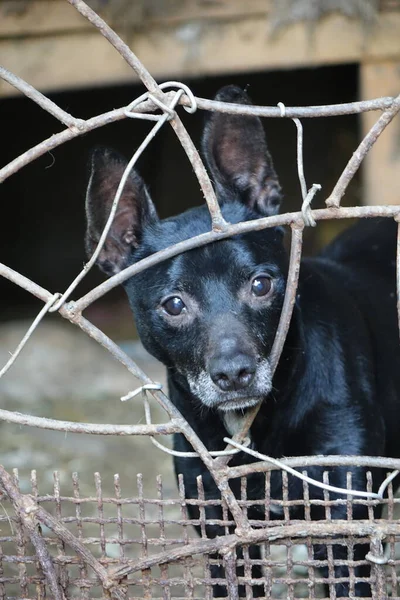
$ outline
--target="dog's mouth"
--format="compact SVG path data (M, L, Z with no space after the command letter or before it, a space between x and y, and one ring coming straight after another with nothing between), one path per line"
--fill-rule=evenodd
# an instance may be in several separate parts
M216 403L216 407L218 410L223 412L235 410L244 410L255 406L261 402L264 396L255 396L247 397L239 396L233 398L225 399L221 399L221 401Z

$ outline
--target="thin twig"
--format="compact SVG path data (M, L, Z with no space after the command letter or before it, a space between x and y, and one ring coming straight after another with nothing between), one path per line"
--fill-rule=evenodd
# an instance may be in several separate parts
M209 555L218 552L222 554L224 550L246 545L287 540L291 541L310 537L314 539L323 538L330 538L343 536L366 537L379 535L383 538L390 535L400 535L400 525L397 521L381 520L375 522L358 520L353 522L344 520L334 520L327 522L304 521L300 527L298 523L286 525L279 523L275 525L271 523L268 527L258 528L244 533L219 536L213 539L200 539L189 544L154 555L148 558L139 559L136 563L115 568L110 576L121 579L137 571L143 571L162 564L175 562L199 554Z
M290 260L284 300L277 331L275 337L269 358L272 374L274 374L279 362L280 358L290 325L292 315L296 299L302 249L302 245L304 224L302 223L296 225L292 225L292 234ZM255 419L261 407L261 402L251 409L247 414L243 421L241 429L233 438L235 442L242 442L248 435L249 430ZM220 466L228 464L231 457L229 456L217 459ZM228 445L226 449L230 449Z
M400 93L393 101L392 105L385 111L363 139L347 164L343 172L326 202L326 206L338 208L341 200L351 180L357 171L363 159L385 129L400 110Z
M249 455L260 460L268 462L298 478L316 487L330 491L335 493L379 500L383 500L383 495L388 485L398 474L400 470L396 470L389 474L379 488L378 493L359 490L355 490L347 488L342 488L330 485L314 479L294 469L281 460L267 456L226 437L224 440L228 445L231 445Z
M178 115L170 121L170 123L183 147L197 177L204 197L209 209L212 221L212 227L213 231L224 231L227 225L223 217L213 188L208 174L197 150L187 131Z
M299 224L292 226L292 239L288 274L284 301L277 331L269 359L272 371L276 371L290 325L293 311L296 300L302 250L303 232L303 226Z
M97 28L100 32L120 54L127 63L136 73L150 92L155 93L159 92L158 86L155 80L144 66L127 45L108 25L105 21L82 0L68 0L69 3L77 9L79 13L83 16L93 25Z
M79 130L72 128L53 135L28 150L0 169L0 183L4 182L7 178L16 173L22 168L26 166L41 156L54 149L66 142L98 128L127 118L125 113L126 107L122 107L91 118L84 122ZM136 112L143 113L153 111L157 109L152 101L149 100L144 102L136 108Z
M0 373L0 378L5 374L14 363L17 358L27 342L40 322L52 306L57 299L59 298L59 294L56 294L48 300L32 323L27 332L19 344L14 352L12 353L10 358L1 370Z
M181 433L184 435L197 453L211 474L225 501L237 525L238 530L247 531L249 527L248 520L243 513L234 495L229 486L224 472L216 466L206 447L172 402L162 391L153 389L149 391L162 407L180 428ZM76 315L73 322L77 325L105 348L143 383L154 383L122 350L100 330L81 315Z
M101 17L94 12L83 0L68 0L80 13L92 23L120 54L130 67L131 66L147 88L149 92L165 104L164 94L157 83L134 53ZM225 224L210 179L199 154L178 115L175 112L175 116L169 121L187 155L197 177L203 194L209 208L212 220L213 230L224 230Z
M338 466L378 468L388 471L400 470L400 459L392 458L369 456L326 455L313 455L315 456L292 457L287 457L280 459L284 464L293 468L305 468L313 466L330 467L334 467ZM268 461L261 461L237 466L229 466L227 472L228 478L235 478L244 477L252 473L261 473L276 470L281 468Z
M126 107L122 107L94 117L85 121L79 120L79 127L72 127L54 135L31 148L0 169L0 183L36 159L66 142L100 127L127 118ZM389 108L393 103L393 97L384 97L373 100L343 104L322 106L300 107L285 107L285 117L289 118L298 117L313 117L338 116L348 114L356 114L364 112ZM233 114L240 114L264 117L281 117L279 109L275 107L264 107L226 103L195 97L197 108L204 110L211 110ZM143 113L158 110L153 101L149 100L136 107L135 112ZM179 103L187 107L191 105L191 101L186 95L180 98ZM173 97L173 93L164 93L168 96ZM58 106L58 111L63 111ZM31 99L36 101L35 96Z
M37 528L36 513L38 506L32 497L21 495L11 476L0 464L0 481L10 500L18 517L27 531L34 546L40 563L50 588L52 594L55 600L66 600L61 586L59 586L53 562L43 539L39 533Z
M52 101L28 83L16 75L12 73L0 65L0 78L4 80L21 92L26 96L32 100L47 112L53 116L66 126L72 129L77 129L78 133L84 125L84 120L75 118L71 115L62 109Z
M298 118L294 118L293 120L296 126L297 132L297 162L298 176L300 184L303 203L307 195L307 186L304 173L303 154L303 128L301 122Z
M180 424L172 420L168 423L148 425L99 424L95 423L84 423L59 420L23 414L2 409L0 409L0 420L11 423L43 429L73 433L103 435L116 435L121 436L142 435L146 436L163 435L169 435L173 433L177 433L181 431Z
M71 283L58 301L51 308L50 312L55 312L64 304L74 290L95 264L100 253L105 243L113 222L115 215L117 211L119 202L129 176L138 159L167 120L167 116L165 113L158 121L146 136L128 163L123 173L113 200L110 212L107 220L101 235L94 252L90 259L84 266L84 267Z
M378 110L386 110L392 106L394 99L393 97L382 97L376 99L356 102L330 105L318 105L303 107L287 107L285 104L285 118L316 118L338 116L353 114L360 114L366 112ZM272 118L282 118L281 110L275 106L268 106L246 105L231 103L220 102L199 97L195 97L198 108L204 110L230 114L236 114L263 117ZM185 106L189 106L190 102L184 95L179 103Z
M189 250L200 247L209 243L252 231L262 230L268 227L283 226L294 224L298 226L304 225L304 220L301 211L282 214L234 224L228 224L225 230L220 232L208 232L186 240L154 254L134 264L100 284L78 300L75 305L75 309L80 312L84 310L93 302L112 289L138 273L167 259ZM393 217L400 213L400 206L373 206L341 207L337 209L317 209L313 211L313 216L316 221L333 219L342 219L366 217Z

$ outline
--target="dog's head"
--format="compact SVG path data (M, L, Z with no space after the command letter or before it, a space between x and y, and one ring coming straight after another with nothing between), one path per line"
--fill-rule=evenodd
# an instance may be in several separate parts
M252 406L268 395L273 384L269 356L277 328L285 290L287 270L287 261L280 229L272 228L226 239L184 253L148 269L127 281L125 286L142 341L149 352L166 364L203 405L225 411ZM213 113L208 117L203 138L203 150L225 219L232 224L278 213L281 196L280 186L268 151L261 122L257 117ZM109 276L163 248L210 230L211 220L206 206L195 208L169 219L159 220L146 187L136 171L132 171L125 186L114 221L98 260L99 265ZM87 252L91 256L104 227L118 186L127 162L112 150L98 150L93 153L86 205L88 225L86 239ZM218 93L215 100L247 104L251 101L241 89L229 85Z

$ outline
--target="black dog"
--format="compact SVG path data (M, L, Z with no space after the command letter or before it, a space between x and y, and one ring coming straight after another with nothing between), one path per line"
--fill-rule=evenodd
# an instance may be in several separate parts
M246 410L262 400L262 407L251 429L252 448L274 457L323 454L400 456L400 421L400 366L395 286L395 222L370 220L359 223L335 240L319 257L302 261L298 295L290 329L276 373L272 379L269 358L284 298L288 264L280 227L237 236L190 251L162 263L127 281L125 286L142 341L147 350L167 366L170 398L210 450L224 449L223 438L233 433ZM259 118L216 114L208 116L202 147L225 219L233 224L278 213L281 192ZM109 275L175 243L210 230L210 217L206 207L195 208L178 216L160 221L144 184L137 172L132 173L125 187L113 226L97 263ZM126 161L112 151L98 150L93 153L87 197L87 252L91 255L103 229ZM219 492L200 459L175 459L176 473L184 473L187 497L197 497L196 476L203 475L206 498L218 498ZM216 99L247 104L251 102L243 91L232 86L221 89ZM264 498L264 474L248 477L248 499ZM352 488L366 489L365 468L352 469ZM274 471L271 481L271 497L282 498L282 476ZM290 498L303 498L303 485L297 478L289 478ZM346 488L345 469L331 470L330 484ZM369 582L358 582L353 593L357 596L371 596ZM347 519L344 504L331 507L332 519ZM348 560L347 548L337 543L333 549L336 560ZM192 449L182 435L176 435L174 443L177 450L188 451ZM365 506L354 504L353 519L368 518ZM357 545L354 550L354 560L363 560L369 546ZM337 596L349 596L349 582L336 584ZM231 464L243 464L254 460L241 453L232 459ZM368 565L355 568L355 577L369 577ZM324 518L324 508L312 506L312 519ZM347 566L336 566L335 577L349 577ZM309 476L322 480L322 468L308 468ZM250 518L263 519L261 507L248 510ZM315 558L326 558L326 547L315 547ZM209 526L208 536L223 534L223 528ZM210 508L206 516L221 519L220 510ZM374 488L382 482L383 472L374 473ZM236 495L240 495L240 484L235 480L230 483ZM324 498L321 490L310 488L314 498ZM227 595L223 585L217 585L215 595ZM254 586L254 595L263 595L261 586ZM290 516L302 519L300 508ZM223 572L217 568L213 576L223 576Z

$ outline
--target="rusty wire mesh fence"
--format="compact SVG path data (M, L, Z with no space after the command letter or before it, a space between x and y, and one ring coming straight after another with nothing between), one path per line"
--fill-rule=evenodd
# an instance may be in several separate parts
M233 235L279 225L290 226L292 233L288 283L280 322L270 358L272 369L276 368L287 333L296 294L304 227L315 225L319 220L382 216L400 221L400 206L340 207L340 200L370 147L400 110L400 96L346 104L314 107L261 107L229 104L194 97L189 88L178 82L157 83L123 41L81 0L68 1L104 35L141 79L148 91L129 105L84 121L71 116L21 79L0 66L0 76L67 126L65 130L33 147L0 170L0 183L46 152L75 137L112 122L126 118L143 118L154 121L153 129L131 159L114 200L107 226L93 257L64 294L50 292L1 263L0 274L43 301L44 306L20 345L0 372L4 376L45 314L55 310L103 346L142 384L123 398L127 400L145 389L170 417L166 423L152 424L148 398L144 404L146 425L127 425L65 422L0 410L0 420L54 430L105 435L143 435L152 437L181 432L207 467L220 492L221 499L209 499L199 478L196 497L187 497L184 480L180 477L176 497L165 497L161 478L156 479L156 495L147 493L141 476L124 483L115 475L113 496L103 494L100 474L95 474L93 496L81 492L78 475L73 474L70 485L62 485L55 472L53 493L42 495L36 475L33 471L29 489L21 493L17 472L9 473L0 466L2 492L0 518L0 598L89 598L94 597L129 598L210 598L216 595L277 598L324 597L328 585L330 597L336 599L337 567L347 567L346 581L351 596L358 581L369 581L373 598L400 597L396 545L400 540L400 524L395 510L400 501L394 497L392 481L400 469L400 460L365 457L307 457L277 461L253 452L257 462L239 467L229 466L230 457L237 451L252 452L246 445L247 433L258 411L251 410L241 431L232 439L226 438L226 451L217 453L208 451L162 390L118 346L81 314L85 308L117 285L141 271L179 253ZM109 279L76 301L69 300L75 288L94 263L111 224L126 177L141 152L166 122L172 126L194 169L211 214L212 230L154 254ZM225 223L204 165L175 109L180 104L191 113L199 109L295 120L298 134L298 172L303 199L300 211L234 224ZM353 154L322 210L311 210L311 202L319 187L315 183L308 190L302 165L302 119L372 111L381 110L380 117ZM257 472L264 474L265 494L259 500L247 499L247 475ZM346 490L338 490L329 486L329 471L336 465L349 468ZM351 469L358 466L368 467L365 491L352 490ZM303 476L303 498L294 500L289 496L290 477ZM373 492L373 469L382 468L389 475L377 492ZM322 482L315 482L307 476L307 468L314 465L325 468ZM281 495L271 497L269 484L274 473L281 477ZM346 521L331 519L331 509L339 504L346 506ZM226 535L207 539L206 526L221 526ZM362 521L353 519L353 506L364 505L367 517ZM361 559L354 555L354 546L366 543L366 551ZM400 289L400 240L397 246L397 285ZM354 570L364 564L372 567L362 579ZM291 508L302 506L303 519L293 519ZM384 505L384 517L376 520L373 507ZM239 494L234 495L229 484L230 480L240 481ZM314 552L316 545L326 546L326 555L318 557ZM320 485L321 495L316 499L310 492L310 486ZM343 547L339 559L333 548ZM318 510L319 518L313 521L313 512Z
M287 475L282 477L282 499L269 497L271 469L265 476L265 497L257 501L247 499L246 478L242 478L238 505L246 516L257 505L257 518L249 518L249 530L239 535L232 533L235 523L224 500L206 499L200 477L196 498L186 498L184 480L180 475L176 497L164 497L162 477L156 479L156 494L148 498L141 474L129 482L121 482L117 474L114 478L114 495L103 494L100 474L94 474L93 494L81 493L78 474L73 474L70 482L61 485L58 473L54 473L53 493L41 494L36 472L31 473L30 494L20 495L18 473L2 473L2 483L15 509L15 515L8 499L2 501L0 552L0 597L5 598L42 598L46 597L83 598L113 597L120 598L211 598L217 585L223 596L236 597L235 589L242 590L241 595L252 599L254 592L265 598L323 598L327 584L333 599L338 581L334 567L347 566L350 575L342 580L350 583L350 594L357 582L369 582L374 598L398 597L399 591L398 573L400 561L395 545L400 542L400 525L395 513L400 500L394 497L391 482L383 503L386 509L385 519L374 520L373 509L378 500L347 497L331 499L328 491L320 501L310 497L308 483L304 483L302 500L289 500ZM352 513L354 504L367 506L369 521L352 521ZM346 505L347 521L331 521L331 509L339 504ZM226 534L213 540L206 537L206 528L210 523L224 527ZM369 551L361 561L354 556L354 546L367 543ZM354 570L365 564L373 564L368 577L356 577ZM291 507L304 506L304 521L291 518ZM327 558L315 558L314 551L316 542L327 547ZM326 518L317 522L311 520L313 509L323 506ZM339 560L334 557L333 547L344 547L347 555ZM217 506L221 508L220 519L209 518L208 510ZM269 521L270 509L282 513L278 521ZM196 507L198 513L195 519L188 516L188 507ZM372 491L372 474L368 471L366 489ZM254 579L253 568L260 569L261 575ZM371 463L383 466L384 460L377 459ZM383 553L382 540L387 541L387 551ZM322 567L328 567L328 576L321 573ZM326 470L323 481L330 481ZM200 539L193 528L200 528ZM388 469L393 467L392 461L387 461ZM327 469L330 460L323 460Z

